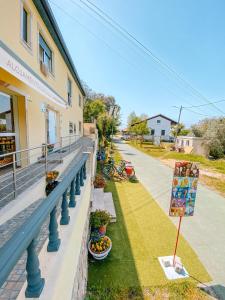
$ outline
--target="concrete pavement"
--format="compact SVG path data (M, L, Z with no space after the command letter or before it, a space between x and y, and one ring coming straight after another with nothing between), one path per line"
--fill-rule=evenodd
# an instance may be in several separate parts
M195 251L213 279L213 285L217 294L220 295L219 299L225 299L225 198L213 191L199 184L198 189L196 202L195 213L193 217L187 217L182 219L181 231L183 235ZM140 151L121 141L117 140L116 144L121 154L125 160L131 161L134 166L137 177L158 203L163 210L168 215L170 200L173 171L158 160ZM173 223L177 224L179 218L169 217Z

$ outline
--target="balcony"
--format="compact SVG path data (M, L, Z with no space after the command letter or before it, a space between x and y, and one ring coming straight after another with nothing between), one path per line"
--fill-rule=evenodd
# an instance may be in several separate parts
M0 243L0 287L0 299L11 299L38 298L43 299L68 299L75 297L77 293L82 294L85 290L85 279L79 286L75 285L80 282L80 273L75 271L81 268L80 264L85 265L88 255L82 255L82 251L87 251L84 244L87 238L92 177L95 169L95 148L91 139L81 137L78 141L64 145L60 152L55 146L55 151L50 153L46 152L44 157L25 167L26 177L29 173L30 184L39 185L47 166L47 170L52 170L57 164L62 170L59 183L48 197L41 197L44 195L36 195L36 200L25 204L21 202L23 197L35 196L35 185L22 192L16 184L17 191L15 201L15 187L12 182L14 178L11 173L11 185L13 197L0 211L0 215L5 218L0 223L1 238ZM16 183L20 182L21 171L16 170ZM42 171L32 173L38 166ZM15 207L19 207L21 203L23 209L18 211ZM44 182L37 190L43 190ZM5 217L10 210L11 216ZM59 165L60 160L65 161Z

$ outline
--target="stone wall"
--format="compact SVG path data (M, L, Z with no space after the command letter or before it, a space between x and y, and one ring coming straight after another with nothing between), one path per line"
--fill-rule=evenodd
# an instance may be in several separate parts
M82 240L81 248L79 258L79 263L77 268L76 275L74 281L74 285L72 295L72 300L83 300L86 294L87 283L88 273L88 244L90 231L89 230L89 224L90 208L89 210L84 230Z

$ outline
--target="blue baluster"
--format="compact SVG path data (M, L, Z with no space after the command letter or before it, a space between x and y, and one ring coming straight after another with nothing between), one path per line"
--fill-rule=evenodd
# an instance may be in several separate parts
M58 227L57 218L56 214L57 210L56 206L55 206L50 214L49 232L49 242L47 247L47 251L49 252L53 252L58 251L60 245L60 241L58 231Z
M81 167L80 172L80 186L84 186L84 176L83 167Z
M87 177L86 170L86 163L84 163L83 169L84 179L88 178Z
M45 283L45 279L41 278L41 273L39 267L39 260L36 251L36 246L37 242L34 238L27 249L27 261L26 265L27 277L27 287L25 292L25 296L28 298L38 298L40 295L43 289Z
M61 218L60 223L61 225L65 225L69 224L70 219L68 207L67 196L67 188L66 190L63 194L63 197L61 207Z
M75 178L71 183L70 192L70 196L69 207L74 207L76 206L75 195Z
M80 190L80 172L78 172L76 176L76 188L75 193L76 195L80 195L81 191Z

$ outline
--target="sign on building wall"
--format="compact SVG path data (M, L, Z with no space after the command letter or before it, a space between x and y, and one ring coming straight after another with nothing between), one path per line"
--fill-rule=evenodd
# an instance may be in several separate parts
M197 188L199 173L199 167L197 163L187 162L175 162L174 178L173 176L172 190L170 206L169 215L177 217L186 216L193 216L194 212L196 196Z
M17 59L13 57L3 49L0 44L0 67L2 68L14 76L21 81L29 86L53 102L61 106L66 107L65 101L60 97L42 81L35 75L20 63Z

